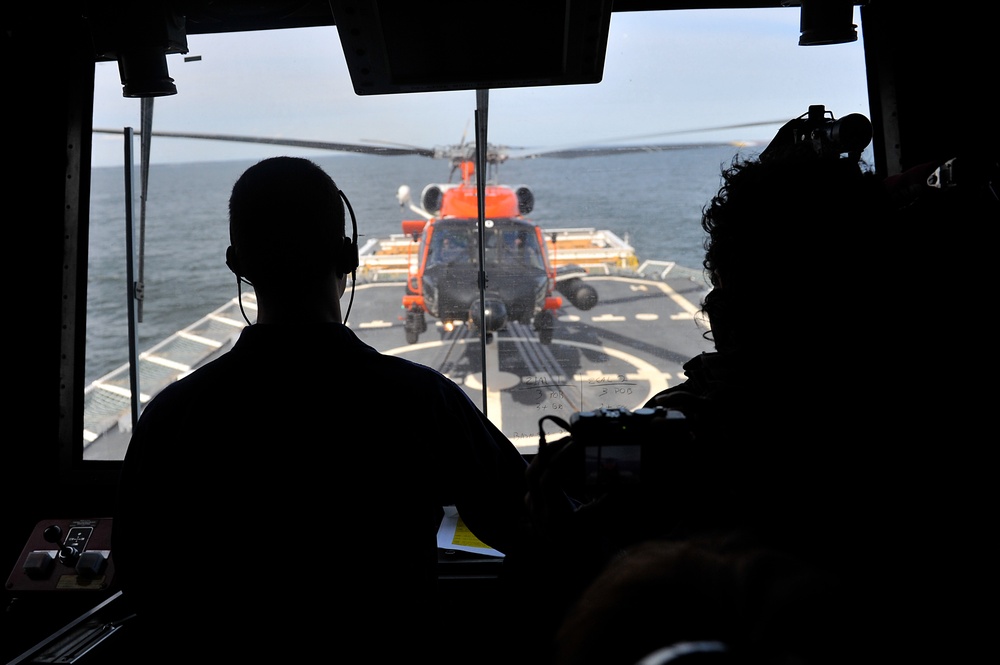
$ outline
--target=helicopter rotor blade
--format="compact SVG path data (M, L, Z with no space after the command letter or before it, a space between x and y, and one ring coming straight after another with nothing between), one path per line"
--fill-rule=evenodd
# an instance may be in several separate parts
M544 157L559 158L570 158L671 150L684 150L727 145L743 146L749 143L737 141L702 142L694 143L658 143L646 144L626 143L632 141L693 133L766 126L783 125L787 119L678 130L594 141L589 145L535 149L489 144L487 151L487 161L491 164L498 164L510 159L531 159ZM453 165L464 160L472 159L474 147L466 144L465 131L460 144L433 148L428 148L372 139L363 139L368 145L301 139L294 139L207 133L163 131L150 131L151 136L266 144L388 156L418 155L438 159L449 159ZM123 130L95 128L93 132L121 134ZM378 143L385 145L370 145Z
M707 141L691 143L669 143L635 144L627 142L645 139L652 139L669 136L766 126L781 126L788 122L788 119L782 119L699 128L695 128L621 137L594 141L589 144L562 148L548 148L535 150L525 149L520 153L507 155L511 159L532 159L541 157L568 158L674 150L684 150L720 146L747 146L755 142L741 141Z
M765 126L782 125L788 122L788 118L776 120L759 121L729 125L687 129L662 132L609 139L593 142L600 144L633 140L657 138L667 136L736 129Z
M377 139L361 139L363 143L380 144L387 146L392 146L397 148L416 151L416 154L422 154L429 149L419 146L415 146L408 144L392 141Z
M584 147L527 152L520 154L507 155L507 159L516 160L542 158L568 158L589 157L650 152L693 150L721 146L744 147L757 144L756 142L746 141L721 141L715 142L680 143L656 144L592 146Z
M230 135L226 134L194 133L187 132L153 131L151 136L251 143L269 144L346 152L352 152L388 156L417 155L434 157L436 152L432 149L413 147L404 148L398 147L387 147L309 140ZM96 128L92 131L99 133L121 133L121 130Z

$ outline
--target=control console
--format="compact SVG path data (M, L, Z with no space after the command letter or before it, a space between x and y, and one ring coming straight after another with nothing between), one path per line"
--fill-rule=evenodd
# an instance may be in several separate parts
M13 592L98 590L103 591L110 588L114 573L110 542L112 519L102 519L45 520L36 525L6 583L6 589Z

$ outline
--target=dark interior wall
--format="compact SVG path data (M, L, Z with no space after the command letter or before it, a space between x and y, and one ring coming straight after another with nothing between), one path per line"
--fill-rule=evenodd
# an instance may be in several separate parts
M992 23L968 4L924 4L893 0L874 0L861 8L875 135L876 151L882 151L888 176L929 161L941 161L957 155L977 151L994 154L999 144L989 114L991 93L996 88L997 58L992 36L986 33Z
M63 388L75 379L62 371L62 358L78 353L74 345L64 345L65 315L74 316L84 308L86 278L80 266L62 254L65 246L75 252L75 228L66 226L66 219L78 220L85 228L89 206L89 179L91 104L78 102L92 98L94 60L79 19L70 13L51 12L43 22L35 16L20 16L18 11L7 11L3 20L2 47L5 128L4 151L6 166L2 184L5 205L6 259L2 264L5 293L5 373L10 386L3 399L2 492L3 572L5 578L37 520L80 509L86 511L93 500L107 499L107 488L68 487L59 473L61 423L72 415L63 399Z

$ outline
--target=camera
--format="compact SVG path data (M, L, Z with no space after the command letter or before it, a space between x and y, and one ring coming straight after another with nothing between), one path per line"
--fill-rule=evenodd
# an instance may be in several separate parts
M807 113L786 123L759 156L762 161L776 153L795 145L803 144L808 145L817 156L823 158L838 158L845 153L851 159L858 160L871 141L873 134L872 124L864 115L856 113L846 115L838 120L822 105L810 105Z
M675 445L685 445L691 436L688 420L682 411L663 407L630 410L622 408L607 408L573 413L569 425L572 441L570 455L572 469L568 475L572 486L570 493L589 500L614 491L644 491L663 482L670 467L669 457Z

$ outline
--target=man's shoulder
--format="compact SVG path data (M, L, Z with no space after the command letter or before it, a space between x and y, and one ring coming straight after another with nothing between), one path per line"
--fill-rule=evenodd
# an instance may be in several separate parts
M144 409L143 414L149 411L156 411L164 408L168 405L175 405L186 402L217 402L226 395L232 392L232 386L243 386L245 376L249 376L254 371L251 364L240 361L238 357L229 351L196 368L184 375L159 389Z

